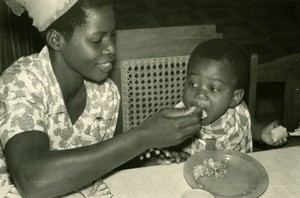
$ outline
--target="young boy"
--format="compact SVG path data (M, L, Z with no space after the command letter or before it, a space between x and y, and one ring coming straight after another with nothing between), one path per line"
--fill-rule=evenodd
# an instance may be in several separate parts
M232 43L223 39L211 39L200 44L193 50L188 64L187 73L187 77L184 85L183 100L174 107L177 108L186 108L197 107L197 112L202 111L202 119L201 121L202 127L198 134L189 139L179 146L173 147L168 150L163 149L163 153L158 154L158 150L154 151L161 157L155 158L145 162L145 165L168 164L174 161L179 162L186 159L191 155L199 151L209 149L228 149L237 150L245 153L253 150L250 114L244 101L243 97L248 86L249 58L244 50ZM151 154L148 152L145 157L150 158Z
M204 42L197 46L192 53L188 65L186 81L184 85L183 100L181 103L177 104L175 108L187 108L195 106L203 112L202 127L197 136L193 137L188 145L184 147L184 151L193 154L201 150L210 149L227 149L238 150L242 152L252 152L253 148L252 143L251 123L250 116L247 106L243 100L243 97L248 86L249 60L247 54L244 50L232 43L223 39L213 39Z

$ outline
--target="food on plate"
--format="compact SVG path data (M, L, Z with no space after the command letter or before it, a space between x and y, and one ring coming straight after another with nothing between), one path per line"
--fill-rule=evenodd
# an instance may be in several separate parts
M280 125L272 129L271 130L271 137L274 142L276 142L281 139L285 138L289 136L286 128Z
M219 178L223 178L227 175L228 161L226 160L214 160L213 158L209 158L205 157L202 161L201 163L197 164L193 167L193 172L195 179L198 179L200 177L204 177L204 178L208 177L212 177L214 179Z

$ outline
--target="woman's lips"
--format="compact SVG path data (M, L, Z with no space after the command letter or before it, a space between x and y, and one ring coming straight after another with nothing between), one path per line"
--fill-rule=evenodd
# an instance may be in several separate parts
M111 71L112 67L112 63L110 61L109 63L105 63L97 64L97 66L102 72L109 73L107 72Z

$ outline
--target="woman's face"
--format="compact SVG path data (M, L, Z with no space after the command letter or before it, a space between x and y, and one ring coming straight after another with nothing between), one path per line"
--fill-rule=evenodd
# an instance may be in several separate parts
M233 81L232 79L230 63L226 59L218 61L216 60L196 57L190 61L187 78L184 87L183 100L186 107L196 106L199 107L207 112L207 116L202 122L203 125L207 125L211 123L217 119L224 114L229 107L234 94Z
M88 79L99 82L105 80L112 68L112 63L115 59L116 50L115 41L115 19L114 12L112 6L105 6L99 11L90 10L86 10L87 17L86 22L83 26L75 28L73 35L70 40L65 42L62 52L63 57L68 66L78 74Z

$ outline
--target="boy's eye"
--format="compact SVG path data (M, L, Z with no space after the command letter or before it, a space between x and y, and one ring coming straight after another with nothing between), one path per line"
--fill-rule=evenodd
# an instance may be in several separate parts
M190 82L188 83L190 87L199 87L199 84L194 82Z
M210 88L212 92L219 92L221 90L216 87L212 87Z

